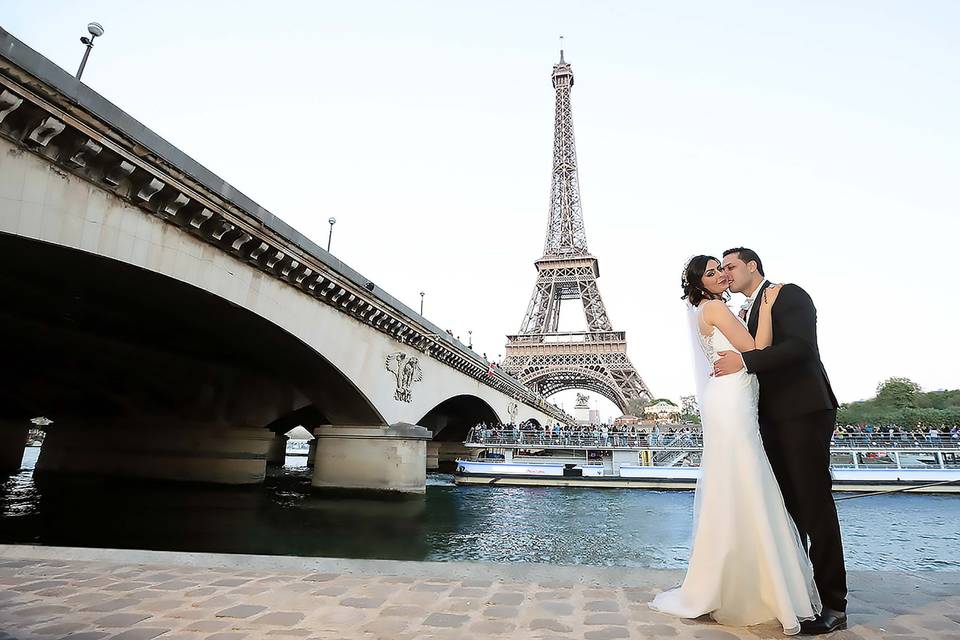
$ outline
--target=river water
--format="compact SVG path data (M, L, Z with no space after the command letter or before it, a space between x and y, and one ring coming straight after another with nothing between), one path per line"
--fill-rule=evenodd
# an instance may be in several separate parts
M604 565L668 568L684 567L688 554L692 520L693 492L666 492L626 489L455 487L448 475L429 475L426 498L393 502L325 498L311 493L305 458L287 458L291 466L271 471L264 486L252 488L199 487L98 480L34 481L32 471L39 449L27 448L22 471L0 486L0 542L96 547L415 560L449 560ZM888 570L960 570L960 495L894 494L838 502L848 568Z

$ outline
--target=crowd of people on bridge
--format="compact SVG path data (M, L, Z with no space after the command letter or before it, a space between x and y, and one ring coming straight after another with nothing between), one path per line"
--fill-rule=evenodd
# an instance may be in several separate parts
M846 443L863 443L893 447L937 447L944 446L955 447L960 446L960 426L956 425L951 426L945 425L918 425L911 427L893 424L883 425L868 424L837 425L832 439L833 444L840 446Z
M699 427L692 425L669 425L659 426L590 424L566 425L559 423L540 425L533 421L517 424L481 423L471 430L467 441L478 443L497 444L628 447L666 446L672 444L697 444L700 438Z
M700 425L618 425L598 424L566 425L558 423L543 425L531 421L517 424L489 423L481 422L469 432L468 441L480 444L617 447L694 446L703 443ZM919 425L915 426L861 424L863 425L837 425L831 442L836 446L859 444L863 445L892 447L960 447L960 425L946 426Z

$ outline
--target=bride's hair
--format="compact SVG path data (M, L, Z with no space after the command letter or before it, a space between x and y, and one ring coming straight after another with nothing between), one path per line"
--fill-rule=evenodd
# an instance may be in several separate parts
M712 260L719 264L720 262L716 257L705 255L696 255L689 260L683 270L681 283L683 291L682 299L688 300L691 305L697 306L705 299L722 299L722 295L714 294L707 290L703 286L702 279L705 272L707 264Z

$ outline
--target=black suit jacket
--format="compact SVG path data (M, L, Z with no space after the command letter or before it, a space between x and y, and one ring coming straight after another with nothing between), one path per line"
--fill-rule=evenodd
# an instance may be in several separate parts
M773 344L766 349L749 351L742 354L747 371L757 374L760 386L759 414L761 421L780 421L809 413L837 408L838 404L820 358L816 327L816 310L811 298L801 287L793 284L784 284L772 309L773 333ZM749 331L755 338L759 319L759 305L768 282L762 286L756 297L748 326Z

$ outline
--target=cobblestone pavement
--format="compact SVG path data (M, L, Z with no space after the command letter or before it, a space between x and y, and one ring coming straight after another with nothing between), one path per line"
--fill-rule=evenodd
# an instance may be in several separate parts
M618 568L402 562L79 549L0 545L0 639L147 640L201 639L210 640L272 639L281 640L385 639L394 640L451 640L487 638L576 639L660 638L726 640L782 637L779 626L769 624L744 629L720 626L708 620L682 621L651 611L646 604L656 592L679 581L681 572ZM833 635L833 639L960 639L960 573L851 572L850 629Z

